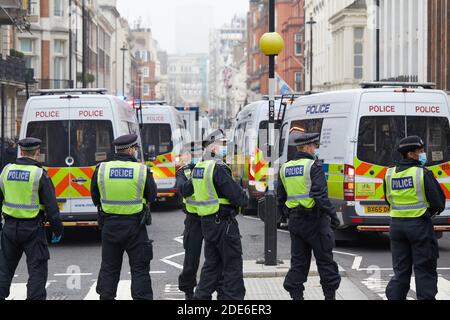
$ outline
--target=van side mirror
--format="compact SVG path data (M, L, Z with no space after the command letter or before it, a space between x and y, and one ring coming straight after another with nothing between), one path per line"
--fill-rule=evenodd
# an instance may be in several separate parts
M147 151L147 160L150 161L155 161L156 159L156 149L155 145L149 145Z

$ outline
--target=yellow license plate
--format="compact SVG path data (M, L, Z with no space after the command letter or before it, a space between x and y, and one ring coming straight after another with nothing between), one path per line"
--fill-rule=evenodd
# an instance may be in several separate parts
M64 207L64 203L58 203L59 210L62 211L63 211Z
M388 206L366 206L364 207L366 215L367 214L389 214L390 210L390 207Z

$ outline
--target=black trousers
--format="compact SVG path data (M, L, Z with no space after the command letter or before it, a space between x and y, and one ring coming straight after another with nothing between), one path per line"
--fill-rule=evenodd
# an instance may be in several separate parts
M221 288L219 294L221 300L243 300L245 296L245 288L243 278L243 266L241 237L237 220L230 216L227 218L219 218L219 216L202 217L201 223L205 244L205 261L202 269L199 283L195 291L194 299L201 300L211 300L213 292L219 287ZM220 281L221 277L224 280Z
M201 225L201 219L190 214L187 214L184 223L185 225L183 241L183 245L185 250L185 254L183 268L182 272L179 277L179 290L186 293L190 294L194 293L194 289L197 285L197 274L199 267L200 260L203 243L203 235Z
M415 272L417 300L434 300L438 292L437 285L438 281L437 266L437 261L439 257L439 252L437 239L431 219L424 216L424 217L412 219L392 219L390 232L394 274L386 289L386 295L389 300L406 300L409 289L413 267Z
M39 219L19 221L15 219L7 218L1 234L0 265L0 300L6 299L10 294L10 288L17 266L24 252L25 254L29 277L27 285L27 300L45 300L47 296L46 291L46 285L48 274L48 267L49 253L45 230Z
M115 216L105 217L102 229L102 261L96 288L101 300L110 300L115 299L120 278L124 251L128 254L131 273L131 295L134 300L153 300L153 294L150 273L150 262L153 258L153 248L152 241L148 238L147 230L145 225L140 226L140 216L125 217Z
M306 215L292 216L289 217L289 229L291 237L291 267L284 281L284 287L290 294L292 298L296 298L303 297L303 293L305 289L304 284L307 280L310 269L311 260L313 251L316 261L321 281L320 281L325 297L333 296L339 287L341 280L337 264L333 259L333 248L335 243L334 234L330 226L330 219L324 215Z

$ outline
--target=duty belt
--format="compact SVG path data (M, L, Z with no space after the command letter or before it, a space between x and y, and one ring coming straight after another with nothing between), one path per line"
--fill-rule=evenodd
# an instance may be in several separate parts
M289 217L304 218L320 218L322 215L322 213L315 208L311 209L301 208L297 208L289 210Z

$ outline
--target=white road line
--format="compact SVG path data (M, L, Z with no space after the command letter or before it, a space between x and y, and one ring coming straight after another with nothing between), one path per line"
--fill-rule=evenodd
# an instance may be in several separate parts
M363 258L360 256L356 256L354 259L351 269L354 270L359 270L361 265L362 261Z
M181 244L183 244L183 240L184 236L180 236L173 239L173 240Z
M12 283L10 289L10 295L8 296L6 300L26 300L27 296L27 283ZM49 281L45 284L47 289L51 284L57 282L55 281Z
M250 220L261 221L262 222L260 218L253 217L247 216L243 216L244 218Z
M175 262L169 260L171 259L180 256L185 255L185 252L181 252L170 256L165 257L161 259L160 260L160 261L172 266L178 269L182 270L183 268L183 266Z
M339 251L333 251L333 253L342 255L346 255L354 257L358 257L360 256L355 254Z
M165 294L184 294L183 292L179 290L179 286L178 285L166 284L165 287Z
M165 274L168 272L164 271L151 271L148 273L153 274ZM128 274L131 274L131 272L128 272Z
M439 277L438 280L438 293L436 297L437 300L450 300L450 281L442 277Z
M74 276L90 276L94 275L91 273L62 273L60 274L54 274L55 277Z
M120 280L118 286L116 300L132 300L131 291L131 280ZM95 281L93 285L91 287L88 293L83 300L99 300L99 296L96 291L97 281Z

